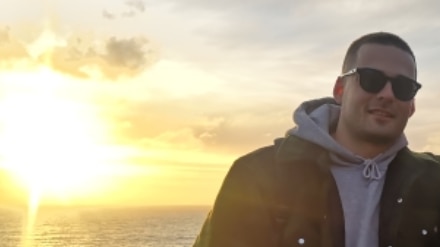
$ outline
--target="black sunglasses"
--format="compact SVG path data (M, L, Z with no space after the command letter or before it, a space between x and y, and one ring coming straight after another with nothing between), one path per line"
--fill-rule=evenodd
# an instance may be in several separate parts
M355 68L345 73L340 76L341 78L347 76L352 75L356 73L359 75L359 79L360 85L362 89L369 93L375 94L381 91L385 86L388 81L391 83L394 96L398 99L402 101L408 101L414 98L417 92L421 87L422 85L416 81L407 77L400 75L394 77L390 77L386 75L381 71L376 69L368 68Z

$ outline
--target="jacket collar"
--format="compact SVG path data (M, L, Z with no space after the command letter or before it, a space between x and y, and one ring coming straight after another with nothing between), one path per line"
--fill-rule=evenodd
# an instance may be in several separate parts
M328 155L328 151L320 146L305 140L293 135L287 135L286 137L275 140L276 152L275 157L277 164L293 164L297 162L318 163L316 164L321 168L329 171L329 164L330 160Z

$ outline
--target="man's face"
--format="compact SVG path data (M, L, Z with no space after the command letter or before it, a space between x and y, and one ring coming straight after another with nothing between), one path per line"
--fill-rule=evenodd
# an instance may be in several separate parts
M359 83L359 75L355 74L343 78L339 78L336 84L335 89L339 86L340 90L335 90L335 98L341 105L341 111L338 128L354 138L372 143L381 144L392 143L401 135L407 123L408 119L414 112L414 100L406 101L397 100L393 93L391 83L388 82L382 90L375 94L369 93L362 89ZM354 67L361 68L371 68L379 70L389 77L394 77L400 75L415 79L416 74L415 63L410 54L396 47L388 45L370 44L364 44L359 49Z

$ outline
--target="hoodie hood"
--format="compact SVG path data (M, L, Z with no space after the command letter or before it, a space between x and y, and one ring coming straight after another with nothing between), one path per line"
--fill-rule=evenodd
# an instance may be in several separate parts
M311 142L324 148L329 151L329 156L335 165L346 166L355 166L364 165L363 173L364 177L372 179L379 179L383 176L390 161L395 157L396 153L407 145L406 138L403 133L391 148L371 159L366 159L352 152L338 143L331 135L331 131L335 129L339 117L340 107L333 98L323 98L304 102L296 109L293 115L293 121L297 126L287 132L289 135L293 135Z

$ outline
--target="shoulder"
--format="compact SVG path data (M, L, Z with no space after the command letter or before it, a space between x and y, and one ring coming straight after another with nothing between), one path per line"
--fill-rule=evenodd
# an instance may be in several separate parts
M271 163L275 162L275 158L281 149L285 149L285 143L288 138L276 138L272 144L254 150L236 159L234 163L235 166L249 166L262 165Z
M435 169L440 171L440 156L438 155L436 155L430 152L417 152L409 150L408 151L409 153L419 165L425 166L429 168Z
M425 171L427 171L425 173L427 177L430 177L440 185L440 156L434 154L429 152L425 152L421 153L417 153L415 154L420 161L423 161L424 166L426 167Z
M274 141L271 145L264 146L247 153L237 158L229 169L228 176L236 176L240 173L242 178L244 176L249 177L261 177L259 176L267 177L274 172L276 165L275 157L281 143L284 138L279 138Z
M258 176L258 177L267 173L274 167L274 162L275 148L274 144L269 146L261 147L238 158L234 162L230 168L229 175L236 174L241 174L242 176L251 177Z
M259 163L262 161L267 161L274 158L275 152L275 146L273 145L268 145L270 146L261 147L238 158L234 163L244 165L249 165Z
M433 184L437 184L440 190L440 156L434 154L429 152L415 152L407 149L406 156L404 153L405 158L411 162L410 166L412 171L420 174L422 179L425 183L433 185Z
M430 152L424 152L422 153L417 153L417 155L418 155L422 158L427 159L431 161L437 163L435 164L440 164L440 156L432 153Z

